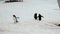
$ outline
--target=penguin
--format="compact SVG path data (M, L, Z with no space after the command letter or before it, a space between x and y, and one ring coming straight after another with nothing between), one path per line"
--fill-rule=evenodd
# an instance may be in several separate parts
M34 19L37 20L37 13L34 14Z
M13 17L14 23L18 23L18 21L16 15L13 15Z
M43 16L40 14L38 16L39 21L41 21Z
M57 25L60 26L60 24Z

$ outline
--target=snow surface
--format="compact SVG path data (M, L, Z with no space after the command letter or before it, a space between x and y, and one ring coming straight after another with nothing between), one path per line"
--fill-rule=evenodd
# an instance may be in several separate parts
M2 2L4 1L0 2L0 34L60 34L60 27L56 25L59 24L60 24L60 11L58 5L57 0L24 0L24 2L20 2L6 3ZM39 13L45 17L43 19L42 17L42 21L36 20L34 20L33 15L34 17L34 13L38 13L39 15ZM12 16L14 13L17 17L21 17L17 20L19 20L19 23L15 24L13 22L13 17Z

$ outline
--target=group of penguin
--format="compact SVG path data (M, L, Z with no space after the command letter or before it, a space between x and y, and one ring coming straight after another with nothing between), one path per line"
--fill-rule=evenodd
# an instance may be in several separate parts
M37 20L41 21L43 16L40 14L39 13L37 17L37 13L34 14L34 19Z
M40 14L37 16L37 13L34 14L34 19L37 20L41 21L42 19L42 17L45 18ZM56 24L54 25L60 26L60 24Z
M34 19L37 20L41 21L43 16L40 14L37 16L37 13L34 14ZM14 23L18 23L19 22L16 16L17 15L13 15L13 17Z
M34 14L34 19L37 20L41 21L43 16L40 14L39 13L37 17L37 13ZM16 15L13 15L13 17L14 23L18 23L19 21L17 19ZM60 26L60 24L56 25L59 26Z

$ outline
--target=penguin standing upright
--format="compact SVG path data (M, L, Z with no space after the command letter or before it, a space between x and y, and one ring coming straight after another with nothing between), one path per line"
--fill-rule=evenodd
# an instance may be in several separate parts
M40 14L38 16L40 22L43 16Z
M34 14L34 19L37 20L37 13Z
M17 17L14 15L13 16L14 23L18 23Z

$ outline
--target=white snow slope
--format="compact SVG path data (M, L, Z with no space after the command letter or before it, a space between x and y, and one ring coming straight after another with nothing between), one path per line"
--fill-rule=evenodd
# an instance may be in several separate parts
M24 2L18 2L8 3L4 3L0 2L0 34L60 34L60 27L54 24L59 24L60 22L60 9L59 11L57 0L24 0ZM38 13L39 15L39 13L45 17L41 19L43 20L42 21L36 20L34 20L33 15L34 17L34 13ZM13 17L12 16L14 13L17 17L21 17L17 20L19 20L19 23L15 24L13 22Z

